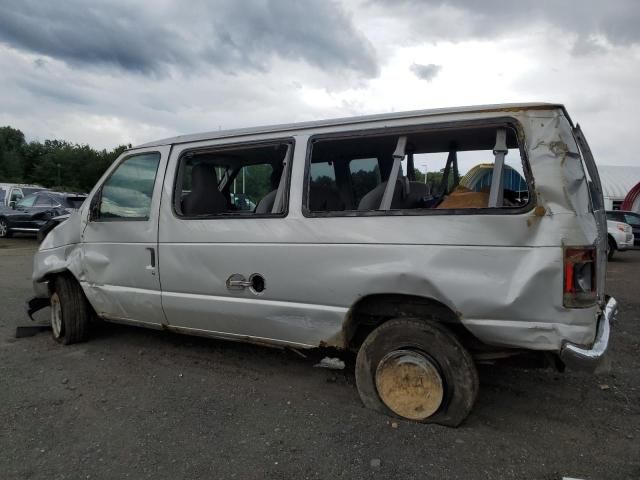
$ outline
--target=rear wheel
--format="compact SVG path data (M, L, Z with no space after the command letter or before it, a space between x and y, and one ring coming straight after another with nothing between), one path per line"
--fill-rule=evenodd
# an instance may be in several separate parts
M614 256L616 249L616 245L615 241L612 237L608 237L607 253L607 257L610 261Z
M72 277L68 275L64 275L56 278L53 284L53 290L50 297L51 309L51 326L54 339L60 343L66 345L84 341L88 338L89 324L93 311L77 281Z
M419 422L455 426L459 425L466 417L474 404L479 387L477 372L471 356L452 333L440 325L419 319L395 319L384 323L370 334L360 348L356 363L356 380L361 399L366 406L385 414Z
M0 218L0 238L9 238L12 236L12 232L10 230L6 219L4 218Z

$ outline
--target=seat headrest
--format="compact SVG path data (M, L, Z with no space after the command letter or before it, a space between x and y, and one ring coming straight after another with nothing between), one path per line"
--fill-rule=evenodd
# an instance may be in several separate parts
M215 169L209 165L202 163L194 166L192 170L192 190L207 190L218 189L218 181Z

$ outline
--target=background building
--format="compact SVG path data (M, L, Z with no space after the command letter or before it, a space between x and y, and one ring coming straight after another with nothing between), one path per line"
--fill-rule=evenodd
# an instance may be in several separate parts
M638 185L640 182L640 166L621 166L599 165L598 169L603 189L603 193L606 210L614 210L621 209L624 201L626 210L640 211L640 188ZM630 197L626 203L625 201L628 195Z

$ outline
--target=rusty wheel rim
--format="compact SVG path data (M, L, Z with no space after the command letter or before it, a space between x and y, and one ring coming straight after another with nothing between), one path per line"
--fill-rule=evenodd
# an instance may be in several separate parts
M442 403L444 396L443 380L435 364L430 360L428 356L418 351L410 350L397 350L387 354L378 364L375 375L376 387L380 398L391 411L400 416L413 420L423 420L435 414Z
M60 302L58 294L54 292L51 297L50 301L51 307L51 325L54 338L60 338L62 331L62 314Z

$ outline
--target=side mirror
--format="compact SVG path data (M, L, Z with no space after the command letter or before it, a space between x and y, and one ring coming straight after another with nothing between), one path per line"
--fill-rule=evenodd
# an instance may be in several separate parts
M102 191L100 189L94 196L91 201L89 208L88 220L91 221L98 219L100 210L101 198Z

